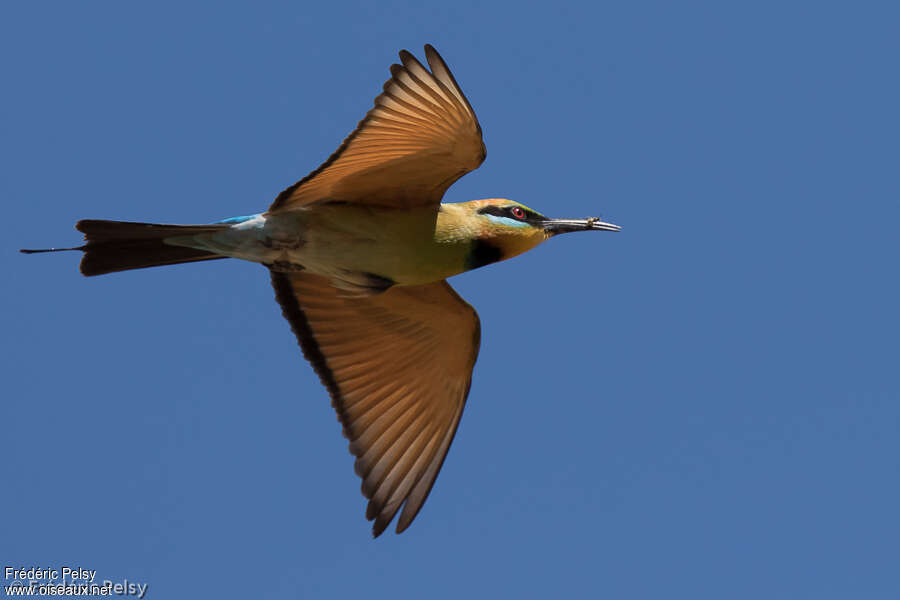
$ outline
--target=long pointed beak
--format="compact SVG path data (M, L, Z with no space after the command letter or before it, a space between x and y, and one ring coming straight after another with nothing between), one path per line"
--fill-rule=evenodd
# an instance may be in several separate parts
M622 228L614 224L601 221L596 218L590 217L582 220L578 219L549 219L543 222L544 230L550 235L579 231L589 231L593 230L610 231L620 231Z

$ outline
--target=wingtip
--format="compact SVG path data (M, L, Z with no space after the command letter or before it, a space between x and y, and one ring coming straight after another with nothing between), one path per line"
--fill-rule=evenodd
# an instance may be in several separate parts
M426 56L432 55L436 55L440 57L439 53L433 45L427 42L424 46L424 52ZM402 61L405 58L411 58L415 59L415 55L407 49L400 49L399 54Z
M430 44L426 44L424 48L426 59L433 72L434 70L434 65L437 64L443 66L443 68L449 71L449 69L439 52Z
M387 528L391 520L385 521L379 516L373 524L372 529L372 533L373 539L377 538L382 535Z
M395 533L399 535L406 531L410 525L411 525L412 521L405 522L402 518L398 520L395 530Z

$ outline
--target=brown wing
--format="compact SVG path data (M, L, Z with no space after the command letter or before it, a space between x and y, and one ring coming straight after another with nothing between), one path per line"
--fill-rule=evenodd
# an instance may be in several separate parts
M331 157L317 169L281 193L270 207L270 212L291 209L317 202L351 202L396 207L409 207L439 203L446 189L461 176L477 168L486 156L479 123L472 108L443 60L433 47L426 45L425 52L431 73L406 50L400 52L401 65L391 65L392 77L384 85L384 90L375 100L375 105Z
M370 500L366 513L376 537L382 534L403 504L396 533L404 531L418 514L434 483L456 431L468 393L480 342L480 323L476 312L444 281L416 287L396 287L376 296L345 298L324 277L303 273L271 273L276 297L304 352L329 392L355 459L355 470L362 479L362 494Z

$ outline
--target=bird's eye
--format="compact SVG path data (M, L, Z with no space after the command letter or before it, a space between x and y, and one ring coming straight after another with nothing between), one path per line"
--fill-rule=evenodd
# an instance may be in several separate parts
M523 209L519 207L512 207L510 211L513 217L520 220L524 220L525 216L525 213Z

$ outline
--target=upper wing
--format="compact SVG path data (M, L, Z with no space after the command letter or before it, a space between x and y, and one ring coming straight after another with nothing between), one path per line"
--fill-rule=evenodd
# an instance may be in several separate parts
M406 530L422 507L434 483L456 431L467 396L480 342L480 323L476 312L444 281L416 287L396 287L374 297L346 298L323 277L302 272L288 274L271 272L276 297L304 352L329 392L356 461L355 470L362 479L362 494L370 499L365 517L374 521L373 535L380 536L403 504L396 532Z
M479 123L472 108L443 60L433 47L426 45L425 52L431 73L406 50L400 52L401 65L391 65L392 77L384 85L384 90L375 100L375 105L330 158L317 169L279 195L268 210L289 210L315 202L352 202L397 207L438 204L447 188L460 177L478 167L486 156Z

